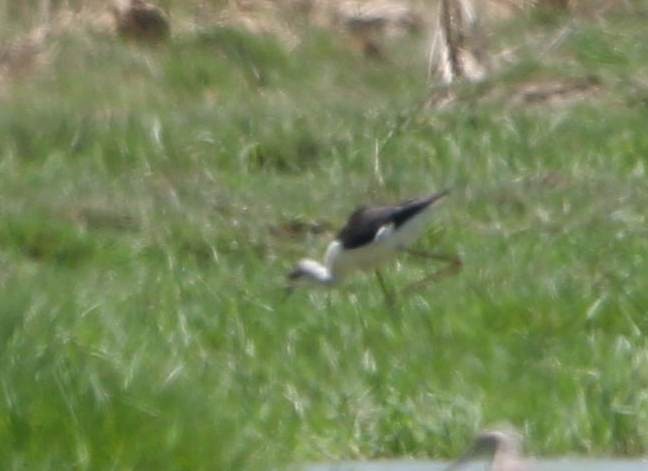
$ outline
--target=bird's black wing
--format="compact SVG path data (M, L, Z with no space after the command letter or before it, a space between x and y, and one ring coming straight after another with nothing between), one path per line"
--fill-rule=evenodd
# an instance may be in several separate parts
M392 221L397 228L405 223L413 217L434 203L448 194L449 190L444 190L422 198L409 200L402 203L396 208L392 216Z
M375 237L381 227L392 222L393 213L395 208L384 207L378 208L359 208L353 212L346 224L339 233L337 238L345 249L354 249L370 243Z
M337 238L342 244L345 249L354 249L370 243L376 236L381 227L389 224L393 224L397 228L405 223L413 217L438 200L446 195L449 191L445 190L423 198L406 201L396 206L392 206L372 208L366 208L362 207L353 212L346 224L339 233Z

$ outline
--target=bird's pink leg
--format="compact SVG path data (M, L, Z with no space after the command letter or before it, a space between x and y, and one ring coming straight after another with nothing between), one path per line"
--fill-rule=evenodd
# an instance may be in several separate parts
M428 283L437 281L442 278L449 276L455 275L463 268L463 262L458 256L443 254L437 254L415 249L407 249L406 252L411 255L415 256L419 258L424 258L438 261L445 262L446 266L405 287L403 292L407 293L421 288Z
M383 277L380 271L376 269L375 273L377 279L385 297L385 301L388 307L394 307L395 303L395 299L394 294L387 286Z

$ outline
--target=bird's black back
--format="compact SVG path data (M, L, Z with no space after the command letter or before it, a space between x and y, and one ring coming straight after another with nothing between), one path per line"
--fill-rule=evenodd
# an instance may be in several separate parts
M349 218L346 224L337 235L337 238L345 249L351 249L358 248L373 241L381 227L392 223L396 229L429 206L447 194L447 190L444 191L422 198L405 201L395 206L390 206L370 208L362 207L355 210Z

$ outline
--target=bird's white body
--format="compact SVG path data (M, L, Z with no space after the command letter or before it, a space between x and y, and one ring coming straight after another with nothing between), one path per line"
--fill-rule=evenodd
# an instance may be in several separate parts
M396 256L398 252L407 248L415 242L425 231L433 214L431 203L396 228L394 222L389 222L379 227L374 236L369 242L354 248L346 248L341 240L335 240L328 245L323 264L311 259L302 259L298 265L298 269L307 274L309 278L319 284L328 285L336 284L352 272L373 270L388 262Z
M384 226L380 229L371 243L358 248L350 249L344 249L340 241L333 241L327 249L325 257L325 265L335 278L342 278L348 273L356 271L367 271L372 270L388 262L396 256L398 252L411 246L422 234L426 228L429 217L433 212L428 207L421 215L406 223L396 231L392 224Z
M325 258L325 267L337 281L343 279L346 275L355 271L366 271L371 270L385 263L394 255L393 251L389 250L384 242L376 242L369 245L354 249L344 249L339 241L333 241L328 247Z

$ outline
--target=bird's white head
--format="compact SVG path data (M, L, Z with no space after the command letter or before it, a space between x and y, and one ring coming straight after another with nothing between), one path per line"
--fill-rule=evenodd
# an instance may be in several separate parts
M335 280L328 268L314 260L308 259L301 259L294 269L288 274L289 287L294 288L300 286L307 286L320 285L328 286L334 284Z

